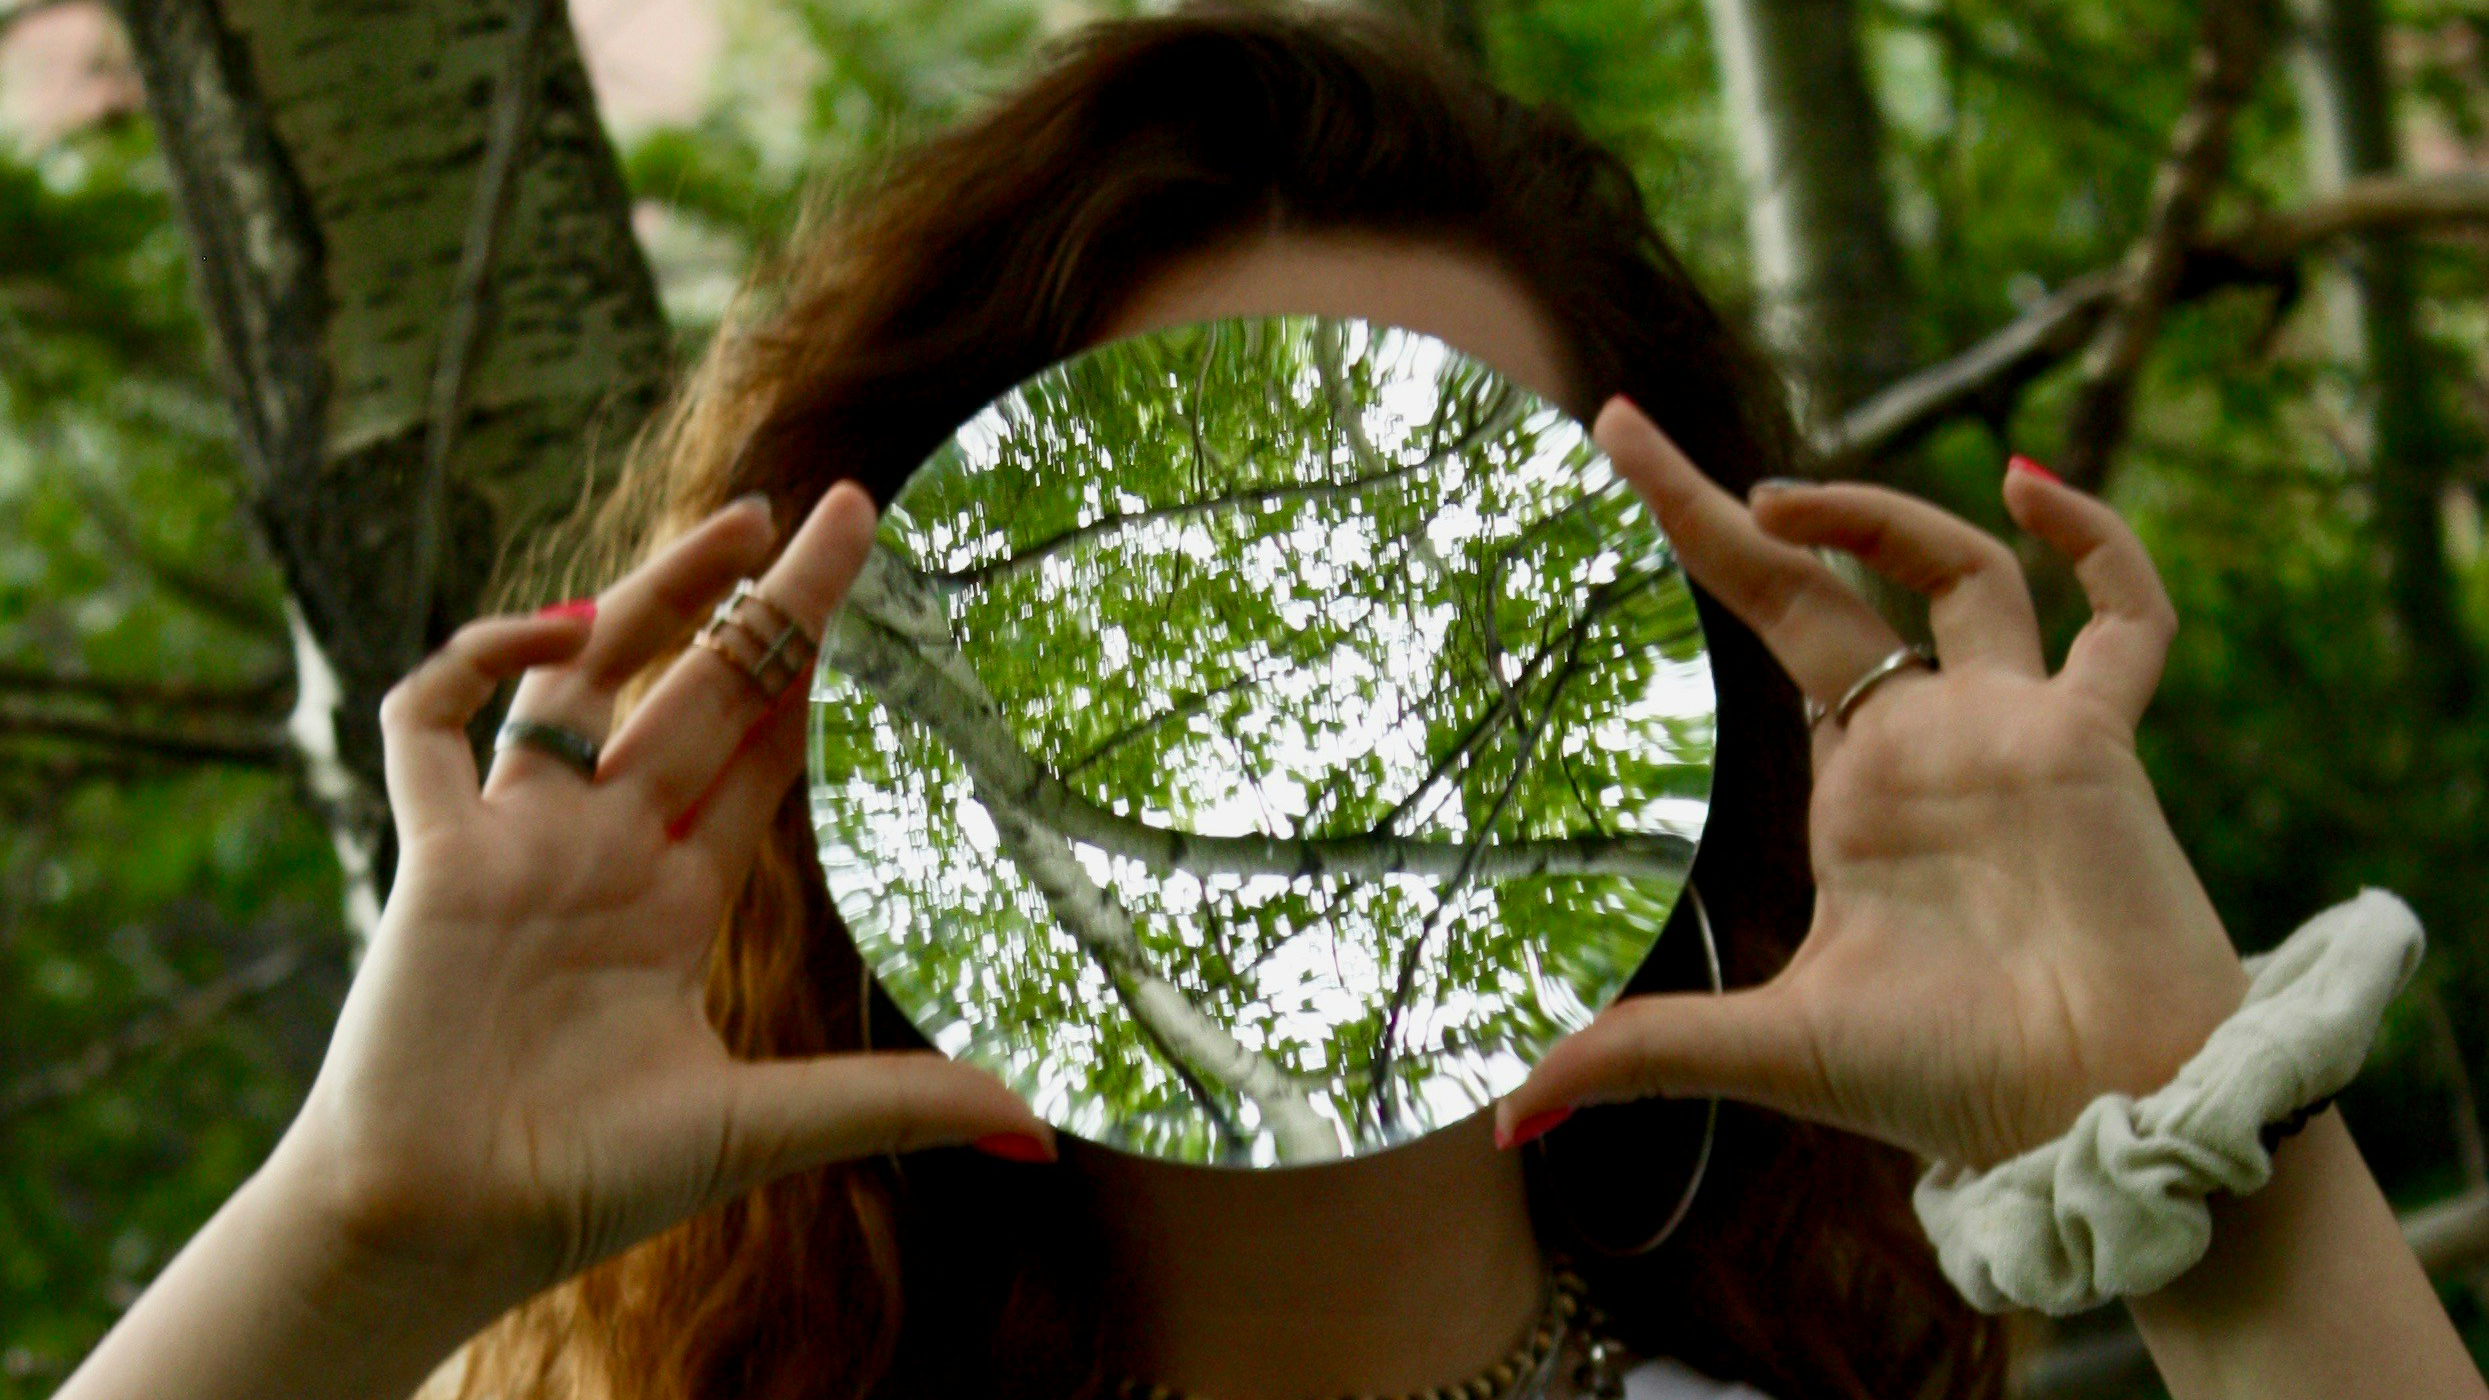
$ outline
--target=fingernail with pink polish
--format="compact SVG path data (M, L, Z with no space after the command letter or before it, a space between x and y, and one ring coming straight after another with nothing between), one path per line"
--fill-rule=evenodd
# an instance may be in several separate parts
M970 1143L973 1150L1007 1161L1030 1164L1048 1163L1056 1160L1055 1151L1035 1135L1015 1132L989 1134Z
M1529 1116L1516 1124L1507 1132L1499 1129L1496 1136L1498 1147L1507 1150L1521 1146L1543 1135L1571 1117L1575 1109L1568 1105Z
M586 597L549 605L539 610L539 616L573 618L585 621L592 621L596 615L597 605L595 597Z
M2009 471L2023 471L2048 481L2062 484L2062 479L2053 472L2030 457L2018 453L2009 456L2008 467Z

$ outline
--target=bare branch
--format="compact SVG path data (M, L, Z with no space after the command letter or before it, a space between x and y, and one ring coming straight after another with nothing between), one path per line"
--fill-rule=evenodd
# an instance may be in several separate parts
M2104 318L2118 286L2117 273L2101 269L2072 280L2026 314L1952 358L1908 376L1867 399L1814 439L1815 452L1827 463L1858 463L1897 453L1940 425L1971 413L1994 417L2010 406L2020 389L2087 344Z
M2211 242L2208 249L2226 254L2252 269L2273 269L2337 239L2371 233L2449 224L2489 224L2489 173L2468 172L2420 177L2377 175L2348 182L2332 195L2279 214L2267 215Z
M444 318L428 396L422 486L417 494L410 564L416 574L405 619L405 661L411 666L428 650L428 631L438 584L449 464L475 359L490 321L492 271L517 194L522 158L536 121L537 94L542 85L543 36L555 15L565 13L559 0L521 0L497 87L453 292Z
M2157 179L2146 227L2122 263L2118 299L2086 351L2058 468L2068 482L2095 491L2105 479L2109 461L2126 430L2135 381L2156 337L2228 164L2232 120L2247 97L2270 42L2267 0L2210 0L2204 9L2188 103L2174 130Z
M192 727L136 722L71 713L46 712L40 709L0 703L0 738L25 738L128 751L152 758L270 768L286 767L293 755L281 727L273 724L251 727L231 725Z
M1824 461L1854 465L1898 452L1940 425L1966 415L2001 416L2022 388L2091 342L2117 295L2124 269L2099 269L2069 281L2038 306L1954 357L1897 381L1856 407L1812 444ZM2349 184L2338 195L2255 220L2196 245L2187 260L2173 299L2181 302L2229 287L2289 277L2296 262L2337 239L2384 230L2414 230L2443 225L2489 224L2489 175L2459 174L2424 177L2373 177Z
M153 707L179 710L225 712L275 721L283 715L291 685L291 676L276 672L254 681L215 685L181 681L104 677L83 673L56 672L0 663L0 697L9 692L40 696L65 696L118 708Z
M0 1092L0 1122L73 1098L100 1083L129 1062L181 1043L236 1009L286 984L309 964L301 942L288 942L217 978L184 991L152 1013L137 1018L118 1031L92 1041L72 1056L27 1074Z
M68 474L71 488L93 524L115 550L146 573L163 591L204 615L279 649L286 645L285 626L281 608L242 581L220 576L177 559L153 540L120 501L74 472Z

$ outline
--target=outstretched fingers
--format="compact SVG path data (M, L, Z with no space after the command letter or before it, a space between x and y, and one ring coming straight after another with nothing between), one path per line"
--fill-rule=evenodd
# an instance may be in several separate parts
M2139 537L2109 505L2026 465L2007 473L2003 500L2018 524L2047 542L2071 563L2094 614L2070 648L2058 682L2090 694L2112 706L2130 725L2139 721L2157 688L2176 625L2176 614L2157 571Z
M1782 993L1770 985L1722 994L1674 993L1626 998L1599 1014L1588 1026L1554 1045L1520 1088L1507 1095L1496 1108L1498 1141L1511 1141L1518 1126L1552 1119L1577 1106L1658 1097L1724 1097L1787 1110L1802 1100L1813 1064L1798 1022Z
M447 644L394 686L380 705L386 785L402 830L453 814L478 796L478 777L465 728L503 682L533 667L557 664L574 657L590 636L588 620L575 614L550 613L527 617L497 617L471 622L455 633Z

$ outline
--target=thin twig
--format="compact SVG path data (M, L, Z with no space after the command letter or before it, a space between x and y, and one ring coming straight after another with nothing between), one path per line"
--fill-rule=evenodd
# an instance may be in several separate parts
M281 609L272 599L237 580L229 580L175 558L149 536L121 502L102 489L70 472L70 488L91 521L117 553L148 575L163 591L203 614L280 650L286 646L285 627Z
M60 741L76 745L125 750L157 758L281 769L289 763L292 752L279 725L222 731L150 724L77 714L51 713L27 708L0 706L0 736Z
M958 570L929 571L926 575L950 591L980 586L1006 574L1021 571L1080 542L1093 540L1141 525L1251 505L1266 506L1282 502L1333 499L1424 473L1517 425L1526 402L1516 393L1497 398L1494 412L1450 446L1411 463L1391 464L1352 428L1355 457L1367 469L1344 479L1241 488L1215 496L1142 509L1109 513L1081 525L1067 527L1003 557Z
M146 707L239 714L276 720L282 717L293 681L289 673L272 673L254 681L220 684L97 676L81 672L58 672L0 662L0 695L11 692L43 696L67 696L117 708Z
M116 1031L88 1043L74 1055L31 1072L0 1093L0 1122L69 1099L94 1087L130 1061L178 1044L233 1010L286 984L309 964L303 944L290 941L217 978L188 989L151 1014L144 1015Z
M1812 442L1817 454L1828 462L1858 464L1896 453L1946 422L1968 415L2000 417L2023 387L2090 343L2118 295L2122 268L2102 268L2069 280L2046 300L1953 357L1910 375L1869 397ZM2172 299L2186 301L2228 287L2282 280L2298 259L2337 239L2385 229L2414 230L2446 225L2489 224L2489 176L2463 174L2422 177L2373 177L2346 185L2337 195L2255 220L2201 242L2192 250Z
M2124 258L2116 304L2086 350L2058 469L2068 482L2097 490L2128 424L2135 381L2157 335L2227 166L2233 120L2248 94L2269 46L2269 0L2207 0L2200 29L2188 102L2174 129L2156 181L2145 229Z
M2433 986L2421 990L2419 1000L2424 1019L2428 1024L2431 1042L2449 1091L2452 1125L2466 1182L2474 1190L2489 1190L2489 1142L2485 1142L2478 1102L2460 1043L2444 1001Z

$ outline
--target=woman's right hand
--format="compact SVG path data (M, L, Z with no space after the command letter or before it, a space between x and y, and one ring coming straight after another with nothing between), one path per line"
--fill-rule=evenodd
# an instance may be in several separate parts
M505 1307L694 1213L789 1171L870 1154L984 1140L1002 1155L1051 1156L1052 1132L995 1078L933 1054L856 1054L764 1063L733 1058L703 1013L705 956L804 755L803 681L775 706L725 658L687 647L610 737L593 781L533 748L508 749L479 785L465 727L503 681L524 673L511 713L605 739L620 686L687 634L734 580L764 563L774 539L765 504L747 500L707 519L586 607L472 623L393 691L383 709L389 787L401 846L397 880L306 1106L269 1165L276 1182L379 1266L396 1261L488 1294L467 1303ZM875 514L861 489L845 484L830 491L757 586L816 636L869 550Z

